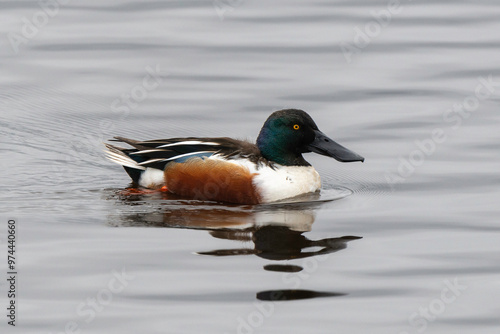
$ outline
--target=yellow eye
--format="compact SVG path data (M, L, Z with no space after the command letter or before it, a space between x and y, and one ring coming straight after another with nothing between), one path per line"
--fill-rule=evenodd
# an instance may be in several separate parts
M294 130L297 130L301 127L297 124L296 124L293 126Z

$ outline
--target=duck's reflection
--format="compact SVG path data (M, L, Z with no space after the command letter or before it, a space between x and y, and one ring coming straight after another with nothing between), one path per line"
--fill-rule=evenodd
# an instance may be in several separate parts
M362 238L357 236L345 236L312 240L302 234L310 231L315 219L315 212L319 203L304 203L288 205L248 206L234 206L210 205L188 202L168 202L164 203L160 202L158 207L149 209L146 213L135 213L126 215L114 220L110 220L110 224L117 226L145 226L175 228L200 229L209 231L210 235L216 238L230 240L241 241L252 244L245 247L198 251L199 255L216 256L255 255L265 259L274 261L291 260L330 254L346 248L348 242ZM321 292L305 290L271 290L257 293L257 298L263 300L285 300L340 296L345 293L331 292ZM264 270L291 273L297 273L303 270L301 266L294 264L270 263L264 266Z
M292 300L307 299L323 297L332 297L345 296L345 293L325 292L320 292L308 290L269 290L267 291L258 292L256 296L258 300L271 301L283 301Z
M303 258L312 256L329 254L338 251L347 247L347 242L353 240L360 239L360 237L352 236L346 236L335 238L328 238L317 240L310 240L303 235L304 231L298 231L292 230L287 226L266 225L249 232L250 234L244 240L251 240L254 245L254 249L241 248L243 249L230 249L216 250L205 252L199 252L197 254L219 256L255 254L260 257L271 260L289 260ZM234 240L243 240L241 232L231 231L227 231L221 232L217 231L213 231L209 233L215 237ZM275 271L294 271L293 269L287 270L281 270L281 267L273 265L271 266L266 266L265 269ZM309 248L320 248L316 249L306 250Z

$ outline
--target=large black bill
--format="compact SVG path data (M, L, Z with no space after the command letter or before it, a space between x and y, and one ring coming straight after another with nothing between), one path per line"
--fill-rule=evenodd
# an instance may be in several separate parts
M308 145L308 149L313 152L323 155L332 157L339 161L343 162L347 162L364 161L363 157L348 149L337 143L318 130L315 130L315 139L312 143Z

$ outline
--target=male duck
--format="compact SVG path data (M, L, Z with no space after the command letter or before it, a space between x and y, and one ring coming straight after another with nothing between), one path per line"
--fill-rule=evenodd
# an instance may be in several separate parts
M142 141L138 141L116 136L114 141L125 142L135 148L129 149L107 144L107 157L112 161L122 165L135 184L143 187L155 189L166 188L169 192L191 199L208 200L247 204L268 203L319 190L321 185L319 173L303 158L302 153L312 152L332 157L341 162L365 161L363 157L338 144L321 132L310 116L305 111L294 109L288 109L273 112L264 124L255 144L226 137L218 138L177 138Z

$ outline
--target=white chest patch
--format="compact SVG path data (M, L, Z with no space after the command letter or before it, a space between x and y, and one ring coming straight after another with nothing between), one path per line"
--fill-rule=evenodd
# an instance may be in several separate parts
M262 196L263 202L272 202L296 196L307 193L318 191L321 186L320 176L312 166L279 166L278 164L274 170L268 167L263 167L255 172L259 174L254 177L254 183Z

